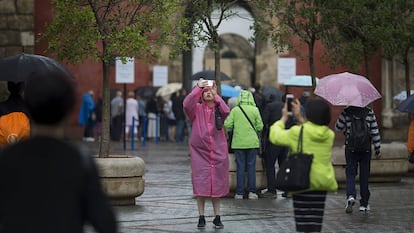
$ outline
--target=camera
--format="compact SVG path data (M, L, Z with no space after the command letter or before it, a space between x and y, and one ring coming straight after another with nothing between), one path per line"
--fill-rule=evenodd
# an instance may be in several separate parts
M214 81L212 80L207 80L207 86L212 87L214 83Z
M294 95L292 94L287 94L286 97L286 99L288 111L289 114L292 114L292 102L294 98Z

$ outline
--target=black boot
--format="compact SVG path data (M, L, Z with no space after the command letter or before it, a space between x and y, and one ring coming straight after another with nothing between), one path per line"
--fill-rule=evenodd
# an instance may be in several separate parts
M219 229L223 228L224 226L221 221L220 219L220 215L216 215L215 219L213 220L214 226L214 228Z
M206 224L206 223L204 215L200 215L199 217L199 221L197 227L200 228L204 228Z

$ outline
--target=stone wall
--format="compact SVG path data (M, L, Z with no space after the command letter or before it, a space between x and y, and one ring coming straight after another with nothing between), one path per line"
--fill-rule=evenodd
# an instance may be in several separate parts
M0 3L0 57L8 56L24 52L27 53L34 53L34 0L1 0Z

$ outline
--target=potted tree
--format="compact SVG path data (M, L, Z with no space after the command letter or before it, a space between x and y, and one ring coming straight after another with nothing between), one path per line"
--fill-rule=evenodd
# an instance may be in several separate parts
M55 53L60 60L75 64L87 59L91 59L102 63L102 98L103 102L102 123L102 135L99 146L99 153L97 161L106 191L115 204L135 204L135 197L143 194L144 180L136 178L143 174L145 164L141 158L116 155L110 155L110 67L115 57L133 57L148 62L154 62L159 57L162 46L169 46L171 54L184 48L186 43L182 43L187 36L179 30L185 26L182 17L175 17L181 14L182 9L179 0L104 0L91 1L79 0L52 0L55 17L47 26L45 32L41 35L41 39L45 39L48 43L47 53Z

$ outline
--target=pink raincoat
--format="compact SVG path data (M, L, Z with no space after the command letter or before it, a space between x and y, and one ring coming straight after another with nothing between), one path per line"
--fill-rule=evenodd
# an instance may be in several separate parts
M229 170L228 149L227 142L224 131L224 127L220 130L216 130L215 121L214 107L210 107L202 101L200 104L199 100L202 98L203 88L196 86L188 96L184 99L183 106L185 112L192 124L191 136L189 142L190 146L193 190L194 196L215 197L219 197L226 196L229 191ZM222 116L223 123L230 111L230 109L219 95L215 95L215 101L219 108Z

